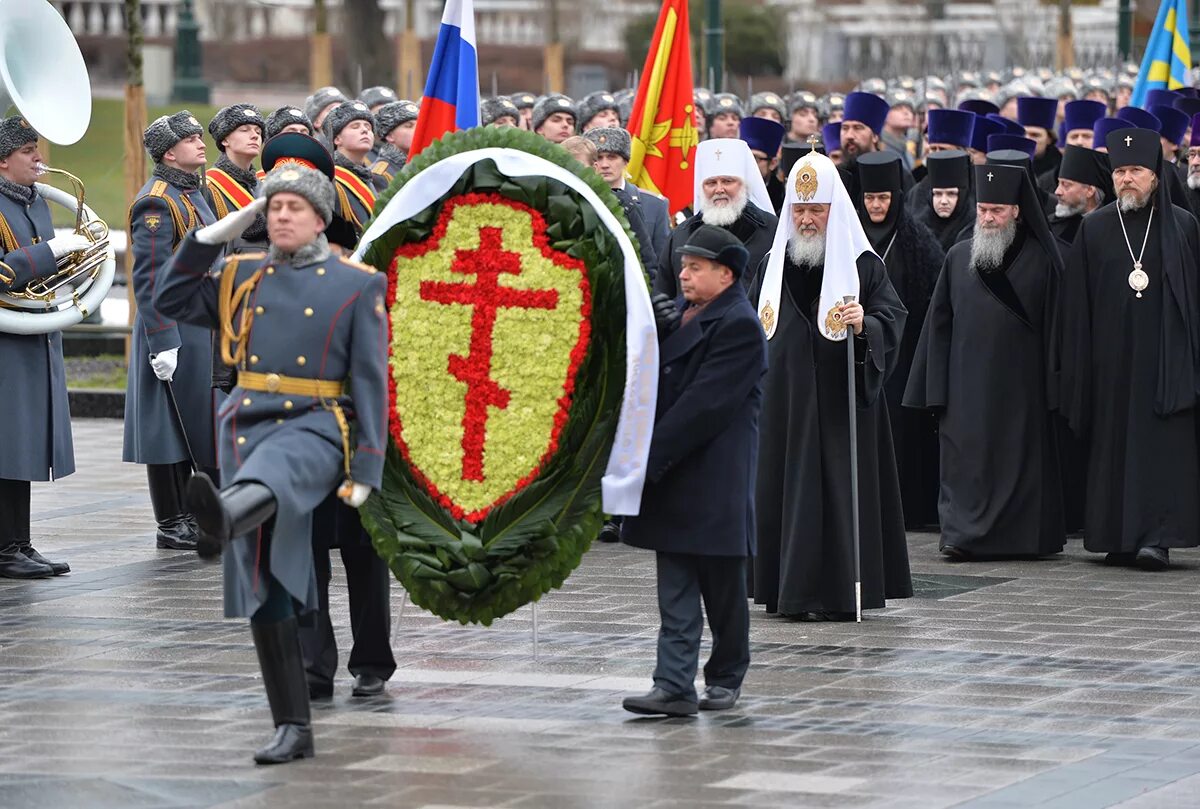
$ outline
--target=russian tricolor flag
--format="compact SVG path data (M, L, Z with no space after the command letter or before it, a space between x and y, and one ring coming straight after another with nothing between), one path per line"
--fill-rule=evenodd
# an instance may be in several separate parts
M478 126L480 118L480 104L477 54L472 0L447 0L424 92L409 154L410 160L433 141L447 132Z

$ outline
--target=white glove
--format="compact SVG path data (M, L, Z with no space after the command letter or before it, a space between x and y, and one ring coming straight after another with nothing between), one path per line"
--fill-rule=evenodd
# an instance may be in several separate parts
M93 243L85 236L75 233L71 233L50 239L47 243L52 251L52 255L56 260L70 253L89 249Z
M344 503L353 508L358 508L367 500L372 490L370 486L347 479L338 490L338 495Z
M249 227L254 223L256 216L266 207L266 199L259 197L242 209L233 212L213 224L200 229L195 234L196 240L203 244L214 245L227 243L237 238Z
M162 381L171 381L178 364L178 356L179 348L171 348L150 356L149 361L152 368L157 378Z

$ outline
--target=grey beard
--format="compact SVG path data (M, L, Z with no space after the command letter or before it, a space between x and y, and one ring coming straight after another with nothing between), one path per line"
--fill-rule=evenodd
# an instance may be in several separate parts
M1059 202L1055 208L1055 216L1060 219L1064 219L1084 214L1087 210L1087 205L1081 205L1075 206Z
M1119 195L1118 202L1120 212L1131 212L1141 210L1149 203L1151 194L1148 194L1144 197L1139 197L1136 192L1128 191Z
M738 195L727 204L722 206L714 206L706 200L701 212L702 220L704 224L722 227L728 227L740 218L748 202L748 192L744 189Z
M1002 265L1005 254L1014 241L1017 223L1013 220L1003 228L998 231L990 230L976 226L972 240L971 255L971 267L981 272L988 272L996 270Z
M804 236L797 233L790 238L787 245L787 254L790 261L797 266L817 267L823 265L825 254L825 237L823 233L816 236Z
M1189 189L1194 190L1200 190L1200 170L1190 171L1187 177L1187 181L1186 182Z

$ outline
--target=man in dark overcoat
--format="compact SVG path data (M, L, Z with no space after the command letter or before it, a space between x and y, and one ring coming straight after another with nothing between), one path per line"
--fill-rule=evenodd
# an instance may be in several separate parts
M746 565L755 548L754 492L763 377L767 369L765 337L740 280L750 255L738 237L723 228L701 224L681 249L679 325L661 340L657 412L640 515L624 519L623 538L628 544L656 551L658 601L661 620L653 687L649 694L624 699L625 709L638 714L682 716L734 706L750 661ZM702 599L713 638L712 654L704 668L706 690L698 701L694 685L703 626Z
M61 478L74 472L73 449L66 387L61 333L17 334L0 332L0 386L14 401L6 410L5 434L0 443L0 578L44 578L70 571L66 562L50 562L32 547L30 525L30 482ZM89 246L87 237L75 233L55 237L49 206L34 187L42 160L37 141L38 135L20 115L0 120L0 293L20 292L33 281L56 273L58 258Z

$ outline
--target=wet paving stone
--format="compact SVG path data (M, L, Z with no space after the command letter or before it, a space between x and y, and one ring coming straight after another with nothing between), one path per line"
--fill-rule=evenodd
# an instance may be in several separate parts
M1049 560L949 565L939 558L935 534L909 534L915 597L869 613L863 624L798 624L751 609L752 665L740 704L728 713L673 720L635 718L620 709L621 696L649 688L657 628L652 555L621 546L597 545L561 590L546 595L537 607L538 644L533 644L534 609L528 606L488 628L447 624L415 607L393 586L395 673L383 697L354 699L343 668L332 699L314 703L317 758L280 768L255 768L249 754L268 737L271 723L245 622L221 620L220 569L185 553L156 550L143 469L120 463L120 423L80 420L74 426L79 472L61 482L34 485L34 542L46 555L70 560L73 573L55 580L0 582L0 809L58 807L151 809L358 806L443 807L921 807L1147 807L1200 805L1200 603L1195 598L1200 552L1176 551L1179 568L1160 574L1106 568L1072 540L1064 554ZM345 582L336 563L332 612L344 663L350 644Z

